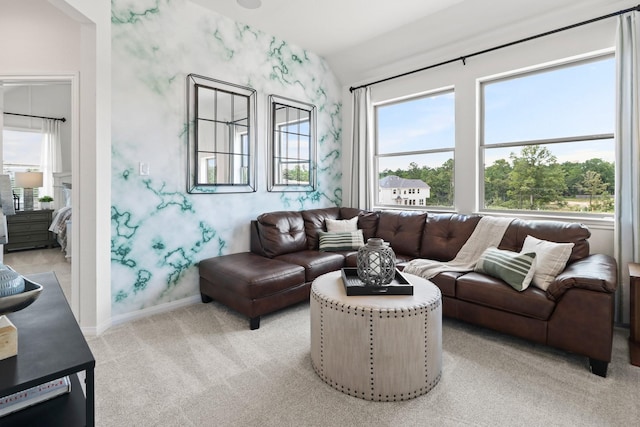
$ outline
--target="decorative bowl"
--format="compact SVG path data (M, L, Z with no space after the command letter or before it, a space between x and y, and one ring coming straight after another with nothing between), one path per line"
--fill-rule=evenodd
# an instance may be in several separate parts
M8 296L0 297L0 315L3 315L18 311L30 305L37 299L43 288L42 286L25 278L24 281L25 286L23 292Z
M0 266L0 297L3 297L20 293L24 292L25 285L24 278L18 273L9 267L5 266Z

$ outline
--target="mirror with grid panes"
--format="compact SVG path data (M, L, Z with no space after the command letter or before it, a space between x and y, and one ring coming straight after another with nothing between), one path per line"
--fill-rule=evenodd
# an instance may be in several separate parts
M316 145L316 109L314 105L309 104L274 95L270 95L269 100L269 191L313 191L316 186L316 169L315 165Z
M256 159L255 90L250 88L220 81L201 76L191 74L187 77L188 83L188 117L189 145L188 189L189 193L221 193L252 192L256 191Z

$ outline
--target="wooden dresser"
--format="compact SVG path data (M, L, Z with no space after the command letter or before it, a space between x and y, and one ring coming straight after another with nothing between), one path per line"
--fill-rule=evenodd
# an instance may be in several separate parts
M4 251L7 252L12 250L45 247L52 247L55 242L53 235L48 229L51 224L53 210L49 209L43 210L21 211L16 211L16 214L7 216L8 239L8 243L4 245Z

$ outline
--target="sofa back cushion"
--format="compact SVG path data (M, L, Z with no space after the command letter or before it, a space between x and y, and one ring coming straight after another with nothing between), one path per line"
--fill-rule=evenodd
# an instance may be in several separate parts
M336 207L330 207L332 208L313 209L300 211L304 221L304 225L307 243L307 249L312 250L318 250L319 246L319 242L318 233L321 231L327 231L325 224L325 220L328 219L336 220L340 218L340 208Z
M301 212L287 211L274 212L261 214L257 219L258 229L260 241L266 256L272 258L276 256L294 252L307 250L307 241L305 231L305 224Z
M588 256L590 251L588 239L591 234L588 228L584 225L580 223L559 221L541 220L530 221L519 219L514 219L507 229L501 242L498 248L518 252L521 250L527 236L530 235L538 239L561 243L574 243L569 259L569 263Z
M382 238L384 241L389 242L395 253L417 257L420 252L420 244L427 216L427 212L399 211L380 211L379 216L376 237Z
M477 215L443 214L429 214L427 218L426 225L422 238L421 247L419 257L422 258L440 261L449 261L454 258L473 232L481 217Z
M344 207L340 209L340 214L342 219L350 219L358 215L358 228L362 229L365 243L366 243L369 238L376 237L376 233L378 224L379 216L378 212L369 211L353 208Z

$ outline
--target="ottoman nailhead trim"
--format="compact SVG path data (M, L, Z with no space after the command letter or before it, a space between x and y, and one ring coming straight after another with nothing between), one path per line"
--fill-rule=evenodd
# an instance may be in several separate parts
M428 342L429 334L428 336L429 327L428 329L429 318L427 313L425 313L424 318L425 343L424 349L425 373L425 382L428 381L429 377L428 362Z
M369 316L369 331L370 353L370 380L371 398L373 399L375 395L374 370L374 341L373 318L373 313L371 312Z
M431 300L412 307L388 309L374 309L367 307L355 307L332 299L318 292L316 288L312 286L311 296L320 306L320 367L316 366L312 359L312 367L325 383L347 395L373 401L406 401L425 394L432 390L440 381L442 374L441 369L436 377L423 386L416 390L394 395L375 394L374 362L374 328L373 321L376 317L380 319L401 318L419 316L424 316L425 338L424 352L425 358L425 382L429 380L428 371L428 334L429 313L436 311L442 306L442 298L439 289L436 296ZM370 393L368 394L364 391L352 390L328 376L324 371L324 309L327 309L351 315L363 317L367 316L369 325L369 341L370 381Z
M324 373L324 320L323 318L324 312L321 308L320 311L320 368L323 373Z

